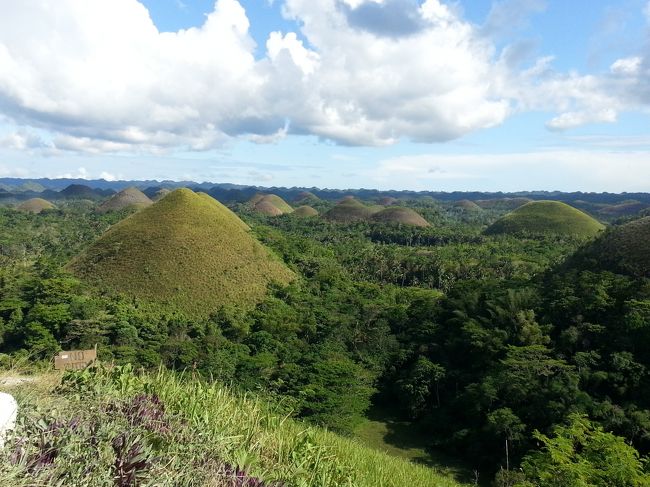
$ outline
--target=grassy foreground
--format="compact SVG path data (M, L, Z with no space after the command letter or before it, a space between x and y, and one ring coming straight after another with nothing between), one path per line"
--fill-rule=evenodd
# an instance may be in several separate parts
M162 370L154 374L136 374L128 367L96 368L65 374L61 380L53 374L38 377L37 381L1 386L18 398L20 410L16 431L0 454L0 485L25 486L39 485L248 486L252 487L275 486L411 486L460 486L456 482L432 470L363 446L359 442L286 418L266 403L253 397L236 393L221 385L181 376Z

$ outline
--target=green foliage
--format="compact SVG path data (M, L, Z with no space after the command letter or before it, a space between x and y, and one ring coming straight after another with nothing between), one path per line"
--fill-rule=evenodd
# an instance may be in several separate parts
M533 435L542 445L542 450L525 457L522 462L522 468L528 480L517 485L523 487L642 487L650 484L650 475L645 470L647 460L640 458L638 452L621 438L605 431L600 427L593 424L584 416L574 414L568 417L568 425L554 427L554 437L549 437L538 432Z

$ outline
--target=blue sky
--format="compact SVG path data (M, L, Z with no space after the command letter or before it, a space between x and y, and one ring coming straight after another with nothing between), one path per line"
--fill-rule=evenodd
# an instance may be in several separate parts
M0 176L144 179L183 179L274 186L440 190L518 190L647 191L650 178L650 4L645 0L598 1L522 0L481 1L395 0L204 0L90 0L82 7L70 0L29 0L7 3L0 24Z

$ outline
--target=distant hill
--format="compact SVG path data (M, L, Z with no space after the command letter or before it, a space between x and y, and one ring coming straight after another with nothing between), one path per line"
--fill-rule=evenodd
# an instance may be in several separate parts
M66 199L98 199L104 196L103 192L96 191L88 186L77 184L72 184L60 191L59 196Z
M326 212L323 216L326 220L342 223L346 223L358 221L368 220L373 212L371 209L352 197L346 197L338 203L332 208Z
M18 210L25 211L38 214L45 210L54 209L55 205L44 199L40 198L33 198L23 202L19 205L17 207Z
M475 203L482 208L487 209L502 209L513 210L518 208L534 200L524 197L516 197L514 198L504 198L490 199L476 200Z
M415 211L409 208L399 207L388 207L372 215L371 220L376 222L392 224L400 224L421 227L427 227L431 225L420 215Z
M378 200L378 204L384 206L388 206L395 205L400 201L393 197L383 197Z
M258 212L270 216L276 216L294 212L293 208L280 197L274 194L255 194L249 201L253 209Z
M313 204L322 200L313 193L308 191L303 191L299 192L293 200L293 202L297 204L304 205Z
M643 277L650 278L650 216L618 226L611 227L595 240L576 253L567 263L567 267L576 267L587 270L607 270L636 277Z
M305 205L298 207L293 213L295 216L304 218L305 217L311 217L318 216L319 212L312 207L310 206Z
M465 199L455 202L454 205L455 207L460 208L467 211L481 211L482 209L479 205L472 201L470 200Z
M252 305L264 297L269 282L287 283L295 276L286 266L247 231L245 225L228 209L207 195L199 195L187 189L178 189L156 203L114 225L84 252L69 263L66 267L84 281L98 288L155 303L162 309L179 310L190 316L205 317L223 305Z
M498 220L486 230L485 234L515 234L522 233L572 235L582 237L589 237L595 235L604 229L603 225L585 213L564 203L555 201L534 201L526 204L515 210Z
M154 202L159 200L171 192L171 190L166 188L159 188L150 198Z
M614 205L608 205L603 207L598 210L598 214L606 216L611 216L616 217L637 215L643 210L650 207L649 204L634 200L630 200Z
M137 188L131 187L132 188L127 188L114 195L109 199L100 205L97 211L101 213L104 213L112 211L117 211L128 208L144 208L154 203L146 195Z

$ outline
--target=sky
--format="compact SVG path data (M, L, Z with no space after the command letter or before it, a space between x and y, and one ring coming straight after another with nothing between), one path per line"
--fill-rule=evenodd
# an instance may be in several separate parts
M508 191L543 190L614 192L650 191L650 0L639 0L229 0L0 0L0 177L189 180L266 186L399 189L439 191Z

